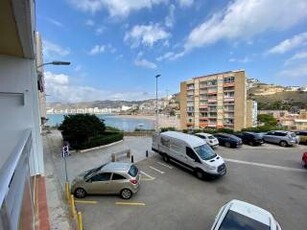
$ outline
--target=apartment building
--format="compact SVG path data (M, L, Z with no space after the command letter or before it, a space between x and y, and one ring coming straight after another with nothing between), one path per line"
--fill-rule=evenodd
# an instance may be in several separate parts
M246 83L246 75L244 70L239 70L196 77L188 81L181 82L180 98L181 126L182 129L198 129L210 127L211 128L228 128L236 130L240 130L247 127L252 127L256 125L257 104L254 102L247 102Z

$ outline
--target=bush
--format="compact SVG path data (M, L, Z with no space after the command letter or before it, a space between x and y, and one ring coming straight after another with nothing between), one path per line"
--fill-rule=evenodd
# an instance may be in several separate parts
M273 130L281 130L286 128L282 128L278 126L274 126L264 125L266 126L251 127L243 129L242 128L242 133L243 131L256 132L267 132Z
M74 148L78 150L84 149L91 148L99 146L105 145L122 140L124 136L122 132L115 132L111 133L106 133L106 135L101 136L97 136L90 139L89 142L78 145L72 146Z
M161 127L161 132L170 131L175 131L177 130L173 127L163 127L162 129Z

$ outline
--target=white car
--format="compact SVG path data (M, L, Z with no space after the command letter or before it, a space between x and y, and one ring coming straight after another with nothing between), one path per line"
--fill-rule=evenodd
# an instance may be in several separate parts
M232 200L225 204L220 210L218 214L215 219L214 223L211 230L247 230L245 229L252 230L281 230L280 226L271 213L261 208L246 202L238 200Z
M208 133L196 133L195 135L205 140L208 145L214 148L215 147L219 145L219 142L217 138L212 135Z

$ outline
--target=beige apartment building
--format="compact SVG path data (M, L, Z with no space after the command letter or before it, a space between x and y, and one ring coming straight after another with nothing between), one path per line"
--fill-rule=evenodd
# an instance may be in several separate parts
M244 128L256 126L257 112L257 103L252 101L247 101L246 79L245 70L239 70L237 71L233 71L202 76L193 78L193 79L181 82L180 99L181 129L188 129L217 128L228 128L236 130L240 130Z

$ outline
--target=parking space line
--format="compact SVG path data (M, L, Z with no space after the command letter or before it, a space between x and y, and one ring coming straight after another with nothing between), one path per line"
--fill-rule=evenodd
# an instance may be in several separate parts
M294 168L287 167L275 165L265 164L261 163L257 163L245 161L238 160L232 159L224 158L224 160L235 163L250 165L252 165L262 167L277 169L288 171L303 172L307 173L306 172L306 170Z
M97 201L83 200L75 200L76 203L90 204L97 204Z
M142 182L144 179L145 181L149 180L153 180L156 178L154 177L153 177L143 171L141 171L141 174L145 175L145 176L149 178L141 178Z
M115 202L116 205L122 205L137 206L145 206L146 204L142 202Z
M172 169L174 168L170 166L161 162L156 162L159 164L170 169Z
M149 166L150 168L162 174L164 174L164 172L152 166Z

